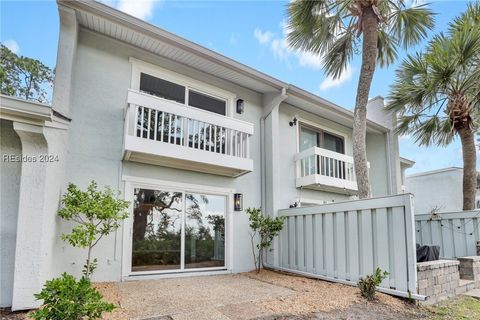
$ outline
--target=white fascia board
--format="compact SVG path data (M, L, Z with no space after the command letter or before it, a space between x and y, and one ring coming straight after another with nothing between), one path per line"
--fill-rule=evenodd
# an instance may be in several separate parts
M50 106L36 102L26 100L14 97L4 95L0 95L0 118L15 121L33 124L42 124L46 121L51 121L52 117L52 110Z

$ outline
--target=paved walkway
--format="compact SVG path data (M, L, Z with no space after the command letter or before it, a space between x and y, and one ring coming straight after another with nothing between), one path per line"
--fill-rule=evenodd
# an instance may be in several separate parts
M172 319L176 320L191 319L201 320L208 319L226 320L231 319L249 319L259 317L267 317L274 314L254 302L262 300L287 297L295 294L295 291L287 288L270 284L253 279L243 275L221 275L219 276L208 276L164 279L148 281L132 281L114 284L118 287L120 310L107 317L113 319L127 318L132 319L142 319L157 320ZM105 292L105 297L110 300L109 293Z

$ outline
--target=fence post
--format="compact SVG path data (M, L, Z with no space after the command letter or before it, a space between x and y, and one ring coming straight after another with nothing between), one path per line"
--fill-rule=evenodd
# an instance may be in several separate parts
M414 210L413 200L413 196L410 194L404 194L405 212L405 227L407 255L407 269L408 289L410 293L415 294L417 293L417 278L416 255L416 242Z

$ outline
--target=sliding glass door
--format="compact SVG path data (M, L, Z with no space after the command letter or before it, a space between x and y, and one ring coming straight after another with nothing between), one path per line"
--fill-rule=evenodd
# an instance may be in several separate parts
M131 272L168 271L180 271L207 268L221 268L225 266L225 231L226 197L218 195L197 194L180 191L176 192L172 191L134 188L134 197L133 230Z

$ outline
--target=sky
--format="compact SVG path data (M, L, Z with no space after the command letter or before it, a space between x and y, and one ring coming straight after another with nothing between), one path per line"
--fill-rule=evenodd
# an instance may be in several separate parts
M224 55L279 79L307 90L348 109L353 109L360 66L360 60L357 56L339 79L332 79L324 76L321 67L321 59L311 54L296 52L288 48L285 38L286 5L288 1L265 0L261 1L185 1L149 0L103 0L103 2ZM55 66L59 27L58 12L55 1L0 0L0 41L18 54L38 59L53 68ZM400 137L400 152L402 156L415 161L415 166L406 173L408 174L452 166L462 167L462 156L459 138L447 147L418 147L412 137ZM469 2L456 0L434 1L428 5L436 13L435 22L435 30L430 34L429 38L438 32L446 30L448 22L464 10ZM395 81L395 70L406 53L402 51L399 54L399 62L384 69L377 68L370 92L370 97L387 96L389 92L389 86ZM423 48L427 40L415 47L408 50L410 54ZM477 168L480 168L480 154L477 156ZM410 3L416 0L406 0Z

